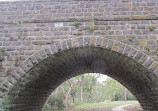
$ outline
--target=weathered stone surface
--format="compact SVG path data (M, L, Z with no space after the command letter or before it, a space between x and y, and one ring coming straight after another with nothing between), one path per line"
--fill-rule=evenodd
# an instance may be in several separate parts
M68 48L67 45L67 44L66 40L62 40L61 43L62 50L64 50Z
M153 59L149 57L144 64L145 67L149 67L152 63L154 60Z
M117 51L120 53L124 53L123 52L125 48L125 44L121 43L119 43L119 46Z
M57 51L56 46L55 48L55 44L51 44L50 47L52 54L56 53Z
M91 38L91 45L95 46L96 44L96 38L92 37L94 38Z
M81 47L83 47L84 43L83 45L83 38L81 37L76 39L78 40L78 46Z
M128 54L129 57L133 58L137 52L137 49L133 48L131 48L130 52Z
M123 53L123 54L128 55L131 49L131 47L126 45L124 50Z
M119 42L118 41L114 41L114 44L112 48L113 51L117 51L119 44Z
M91 42L90 37L84 37L84 46L90 46L91 45L90 42L90 40Z
M96 46L101 46L102 42L102 38L98 37L96 42Z

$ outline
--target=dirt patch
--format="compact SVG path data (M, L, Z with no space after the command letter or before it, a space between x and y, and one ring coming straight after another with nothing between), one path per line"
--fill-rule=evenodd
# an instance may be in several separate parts
M143 111L143 110L140 105L136 104L137 105L132 105L126 106L123 108L127 111Z
M97 108L85 109L82 111L112 111L110 107L104 107L100 108Z
M111 108L112 107L103 107L99 108L92 108L84 109L76 110L74 109L70 111L112 111Z

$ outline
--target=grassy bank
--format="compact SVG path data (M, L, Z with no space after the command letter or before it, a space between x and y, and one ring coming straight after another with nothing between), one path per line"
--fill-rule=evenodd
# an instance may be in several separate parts
M114 107L128 104L140 104L136 101L114 101L112 102L108 102L94 103L89 103L81 105L76 106L75 109L79 110L84 109L94 108L107 107L112 107L110 108Z

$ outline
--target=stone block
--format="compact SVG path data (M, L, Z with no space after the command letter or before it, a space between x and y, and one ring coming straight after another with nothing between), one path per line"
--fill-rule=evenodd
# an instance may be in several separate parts
M41 49L39 52L42 58L42 60L46 59L48 57L44 49Z
M98 37L97 36L96 45L98 47L100 47L103 41L101 40L104 38Z
M78 43L78 47L83 47L83 41L84 43L83 38L84 37L79 37L78 39L77 37Z
M66 40L62 40L61 43L62 50L66 50L68 48L67 45L67 41Z
M123 53L123 52L125 48L125 44L124 44L120 42L118 48L117 52L122 53Z
M127 45L126 45L124 50L123 53L124 55L128 55L131 49L131 47Z
M129 57L133 58L137 52L138 50L134 48L131 48L130 52L128 54Z
M55 44L51 44L50 46L49 44L50 50L51 48L52 54L53 54L57 52L57 48L56 48Z
M68 49L72 47L72 41L73 40L70 39L66 40Z

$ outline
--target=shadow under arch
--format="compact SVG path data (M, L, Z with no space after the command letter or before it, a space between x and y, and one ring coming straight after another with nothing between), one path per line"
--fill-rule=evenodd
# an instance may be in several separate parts
M4 84L5 87L9 89L5 92L7 92L10 100L10 111L40 111L47 98L55 88L57 88L60 84L68 79L81 74L88 73L98 73L107 74L108 76L113 78L128 88L130 92L134 94L145 111L158 111L158 100L157 102L158 94L158 79L156 71L157 67L156 62L145 54L134 48L123 43L116 41L104 38L99 37L95 38L86 37L86 38L81 37L79 38L70 39L66 40L62 40L44 48L27 59L16 69L12 73L7 79Z

